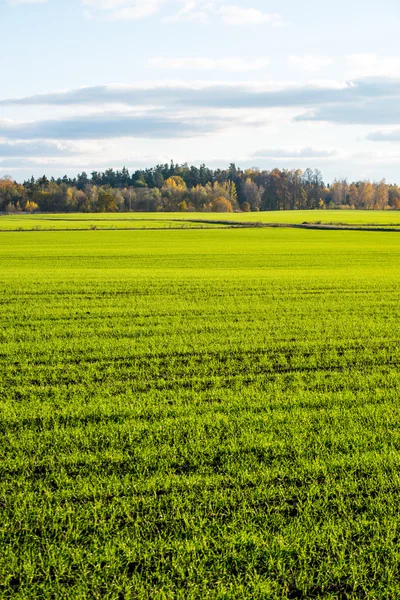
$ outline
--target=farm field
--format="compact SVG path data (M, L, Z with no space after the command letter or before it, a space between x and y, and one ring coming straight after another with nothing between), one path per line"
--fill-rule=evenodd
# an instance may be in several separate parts
M364 226L389 226L400 227L400 211L332 210L290 210L288 211L274 211L242 213L183 213L183 218L193 218L193 214L198 218L205 218L208 220L229 220L253 223L256 222L264 223L297 224L307 223L338 224Z
M26 230L113 229L128 229L203 228L217 226L213 221L219 221L247 223L296 224L310 223L357 226L394 227L400 227L400 211L325 210L307 210L303 211L278 211L243 213L110 213L87 214L83 213L66 214L0 215L0 231ZM224 226L218 223L219 228Z
M399 493L400 489L400 303L400 236L383 232L219 228L196 230L3 232L0 241L0 597L22 600L57 599L161 600L234 599L394 599L400 597ZM400 223L400 213L362 213L369 222ZM340 218L362 218L353 211L340 211ZM13 221L14 217L0 217L0 224ZM298 212L293 218L312 221ZM42 214L25 219L40 222ZM332 212L320 211L318 221Z
M0 232L11 231L53 231L96 230L167 229L195 229L225 227L225 225L211 222L207 223L192 222L182 217L182 213L146 213L99 214L94 215L76 214L32 215L20 215L0 216Z
M253 221L259 221L263 223L270 223L295 224L310 223L335 224L385 226L400 226L400 211L390 211L336 210L300 210L296 211L280 211L243 213L244 220ZM235 215L228 215L228 218L233 218Z

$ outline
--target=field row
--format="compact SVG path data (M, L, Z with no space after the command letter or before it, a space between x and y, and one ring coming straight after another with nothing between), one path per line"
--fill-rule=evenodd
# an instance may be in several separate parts
M172 229L225 227L221 222L236 222L252 224L258 223L269 224L321 224L344 225L368 227L400 227L400 211L316 210L312 211L289 211L238 213L135 213L103 214L68 214L4 215L0 216L0 232L7 231L43 231L99 229Z

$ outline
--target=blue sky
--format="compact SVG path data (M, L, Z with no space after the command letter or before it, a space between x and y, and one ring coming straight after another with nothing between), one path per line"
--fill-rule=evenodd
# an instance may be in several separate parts
M400 182L400 52L396 46L400 7L394 0L373 1L251 0L0 0L0 24L2 33L0 107L0 176L7 173L20 180L35 174L59 175L124 166L135 169L171 160L224 167L233 161L244 167L321 168L327 182L335 177L382 179Z

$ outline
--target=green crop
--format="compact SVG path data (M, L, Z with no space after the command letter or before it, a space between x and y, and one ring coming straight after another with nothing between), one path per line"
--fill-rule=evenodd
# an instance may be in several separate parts
M400 597L399 493L400 489L400 303L400 237L396 233L229 228L204 230L19 232L0 233L0 598L22 599L196 600L209 599L396 599Z
M393 228L400 227L400 211L390 210L385 211L339 210L294 210L290 211L282 211L239 213L137 213L87 214L83 213L67 214L33 214L0 215L0 231L54 230L117 229L163 229L202 228L223 227L223 223L237 222L246 224L254 224L258 223L267 224L322 224L385 227L389 226Z

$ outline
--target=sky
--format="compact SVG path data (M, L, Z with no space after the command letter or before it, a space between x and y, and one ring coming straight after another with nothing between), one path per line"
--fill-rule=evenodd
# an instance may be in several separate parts
M397 0L338 0L331 2L317 0L101 0L0 0L0 74L0 177L8 174L20 182L33 175L61 176L125 166L133 170L171 161L225 168L232 162L244 168L320 168L327 183L336 178L381 180L400 183L400 51L397 40L400 5Z

